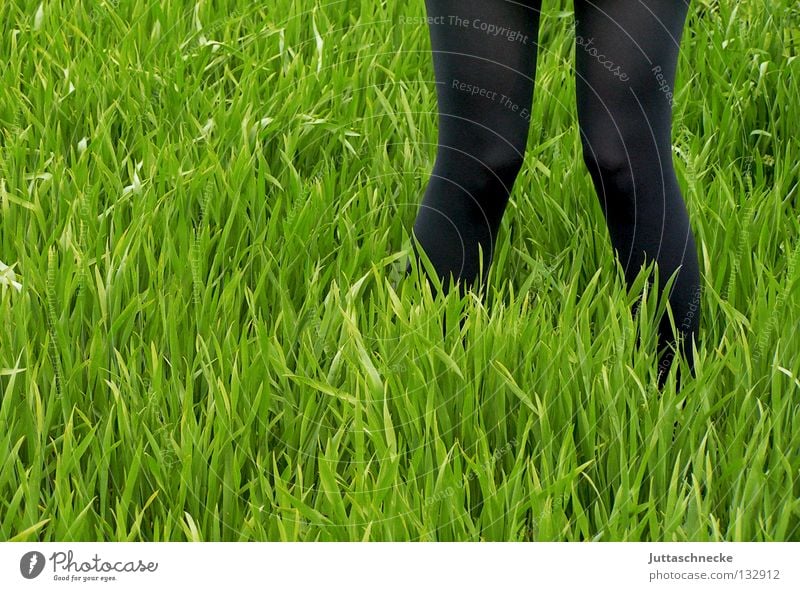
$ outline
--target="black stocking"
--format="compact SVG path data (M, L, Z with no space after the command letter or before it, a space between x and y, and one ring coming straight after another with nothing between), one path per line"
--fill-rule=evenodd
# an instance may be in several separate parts
M689 366L693 368L691 343L699 327L700 278L694 238L671 160L671 98L681 35L689 5L681 0L575 0L576 36L576 99L584 158L602 207L614 249L629 287L643 264L656 261L659 272L659 293L672 272L679 271L668 297ZM494 253L499 226L515 179L523 163L535 77L540 1L500 0L427 0L439 112L439 136L436 162L414 225L414 236L431 261L446 290L451 276L462 290L483 284ZM672 362L677 336L672 333L666 313L659 324L659 385Z

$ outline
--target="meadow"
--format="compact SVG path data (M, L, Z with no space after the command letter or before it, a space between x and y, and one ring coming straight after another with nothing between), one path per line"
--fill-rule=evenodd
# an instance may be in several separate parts
M423 2L303 1L14 0L0 3L0 433L0 540L39 541L391 540L488 541L800 541L800 140L800 8L793 0L727 2L692 0L674 90L674 163L697 237L703 283L697 375L676 390L674 368L662 392L655 387L655 316L660 308L644 279L629 292L614 259L600 207L581 157L574 102L572 4L567 0L545 1L528 153L503 223L487 299L436 295L417 273L403 279L409 234L436 152L436 97ZM630 306L640 294L643 302L635 319Z

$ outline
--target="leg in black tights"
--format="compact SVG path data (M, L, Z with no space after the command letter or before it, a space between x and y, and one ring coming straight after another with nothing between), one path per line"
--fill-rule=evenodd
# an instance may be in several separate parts
M599 197L614 248L629 286L644 263L654 261L659 265L659 288L676 269L680 270L668 297L677 327L684 336L684 353L691 368L691 337L696 338L699 321L699 272L693 235L671 160L671 106L666 90L673 90L679 43L688 7L684 0L575 0L577 100L578 118L585 161ZM533 95L540 1L484 0L427 0L439 112L439 138L436 162L414 225L414 234L446 286L451 273L463 289L483 284L497 239L497 234L513 183L521 167L528 134L527 116ZM659 381L665 376L674 355L669 348L675 341L666 314L659 325Z
M665 281L678 269L677 276L668 297L676 327L683 338L683 353L693 371L691 339L696 338L699 324L700 275L694 239L683 198L673 168L671 144L671 108L669 92L673 90L680 41L688 7L685 0L575 0L576 38L576 97L584 158L600 200L612 243L629 286L643 264L655 261L658 266L659 293L663 294ZM672 361L676 339L666 314L659 321L659 382L661 386Z
M439 112L437 157L413 229L414 236L430 259L446 291L450 275L459 282L460 291L484 284L493 255L501 220L514 182L523 163L534 84L540 1L474 0L426 0Z

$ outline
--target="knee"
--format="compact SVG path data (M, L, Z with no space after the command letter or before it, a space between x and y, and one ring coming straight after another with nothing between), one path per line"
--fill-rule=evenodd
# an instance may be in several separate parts
M599 191L606 193L612 192L616 194L632 192L633 188L633 178L632 163L634 156L626 149L624 141L610 142L606 139L599 141L594 141L590 138L586 139L582 138L582 150L583 160L586 167Z
M524 164L524 155L525 145L519 145L497 144L477 153L477 158L484 171L489 177L489 182L500 182L509 193Z
M444 146L440 146L437 158L437 167L444 177L451 178L468 190L487 191L493 194L502 193L508 194L521 170L524 162L524 145L503 142L483 143L478 142L474 145L459 149Z

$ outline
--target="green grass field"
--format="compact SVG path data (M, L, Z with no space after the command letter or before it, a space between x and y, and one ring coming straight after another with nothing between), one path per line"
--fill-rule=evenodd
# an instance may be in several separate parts
M0 3L0 126L0 294L0 540L152 540L800 540L800 140L800 10L793 0L725 2L694 0L682 44L674 108L674 161L696 233L703 277L702 330L696 377L676 393L674 369L662 393L655 388L655 298L650 293L636 320L610 245L598 200L581 159L574 103L572 5L568 0L545 2L529 150L503 224L487 305L474 296L437 298L418 276L398 282L412 224L436 151L436 99L427 28L400 19L425 15L422 2L176 1L13 0ZM646 346L634 346L638 329Z

